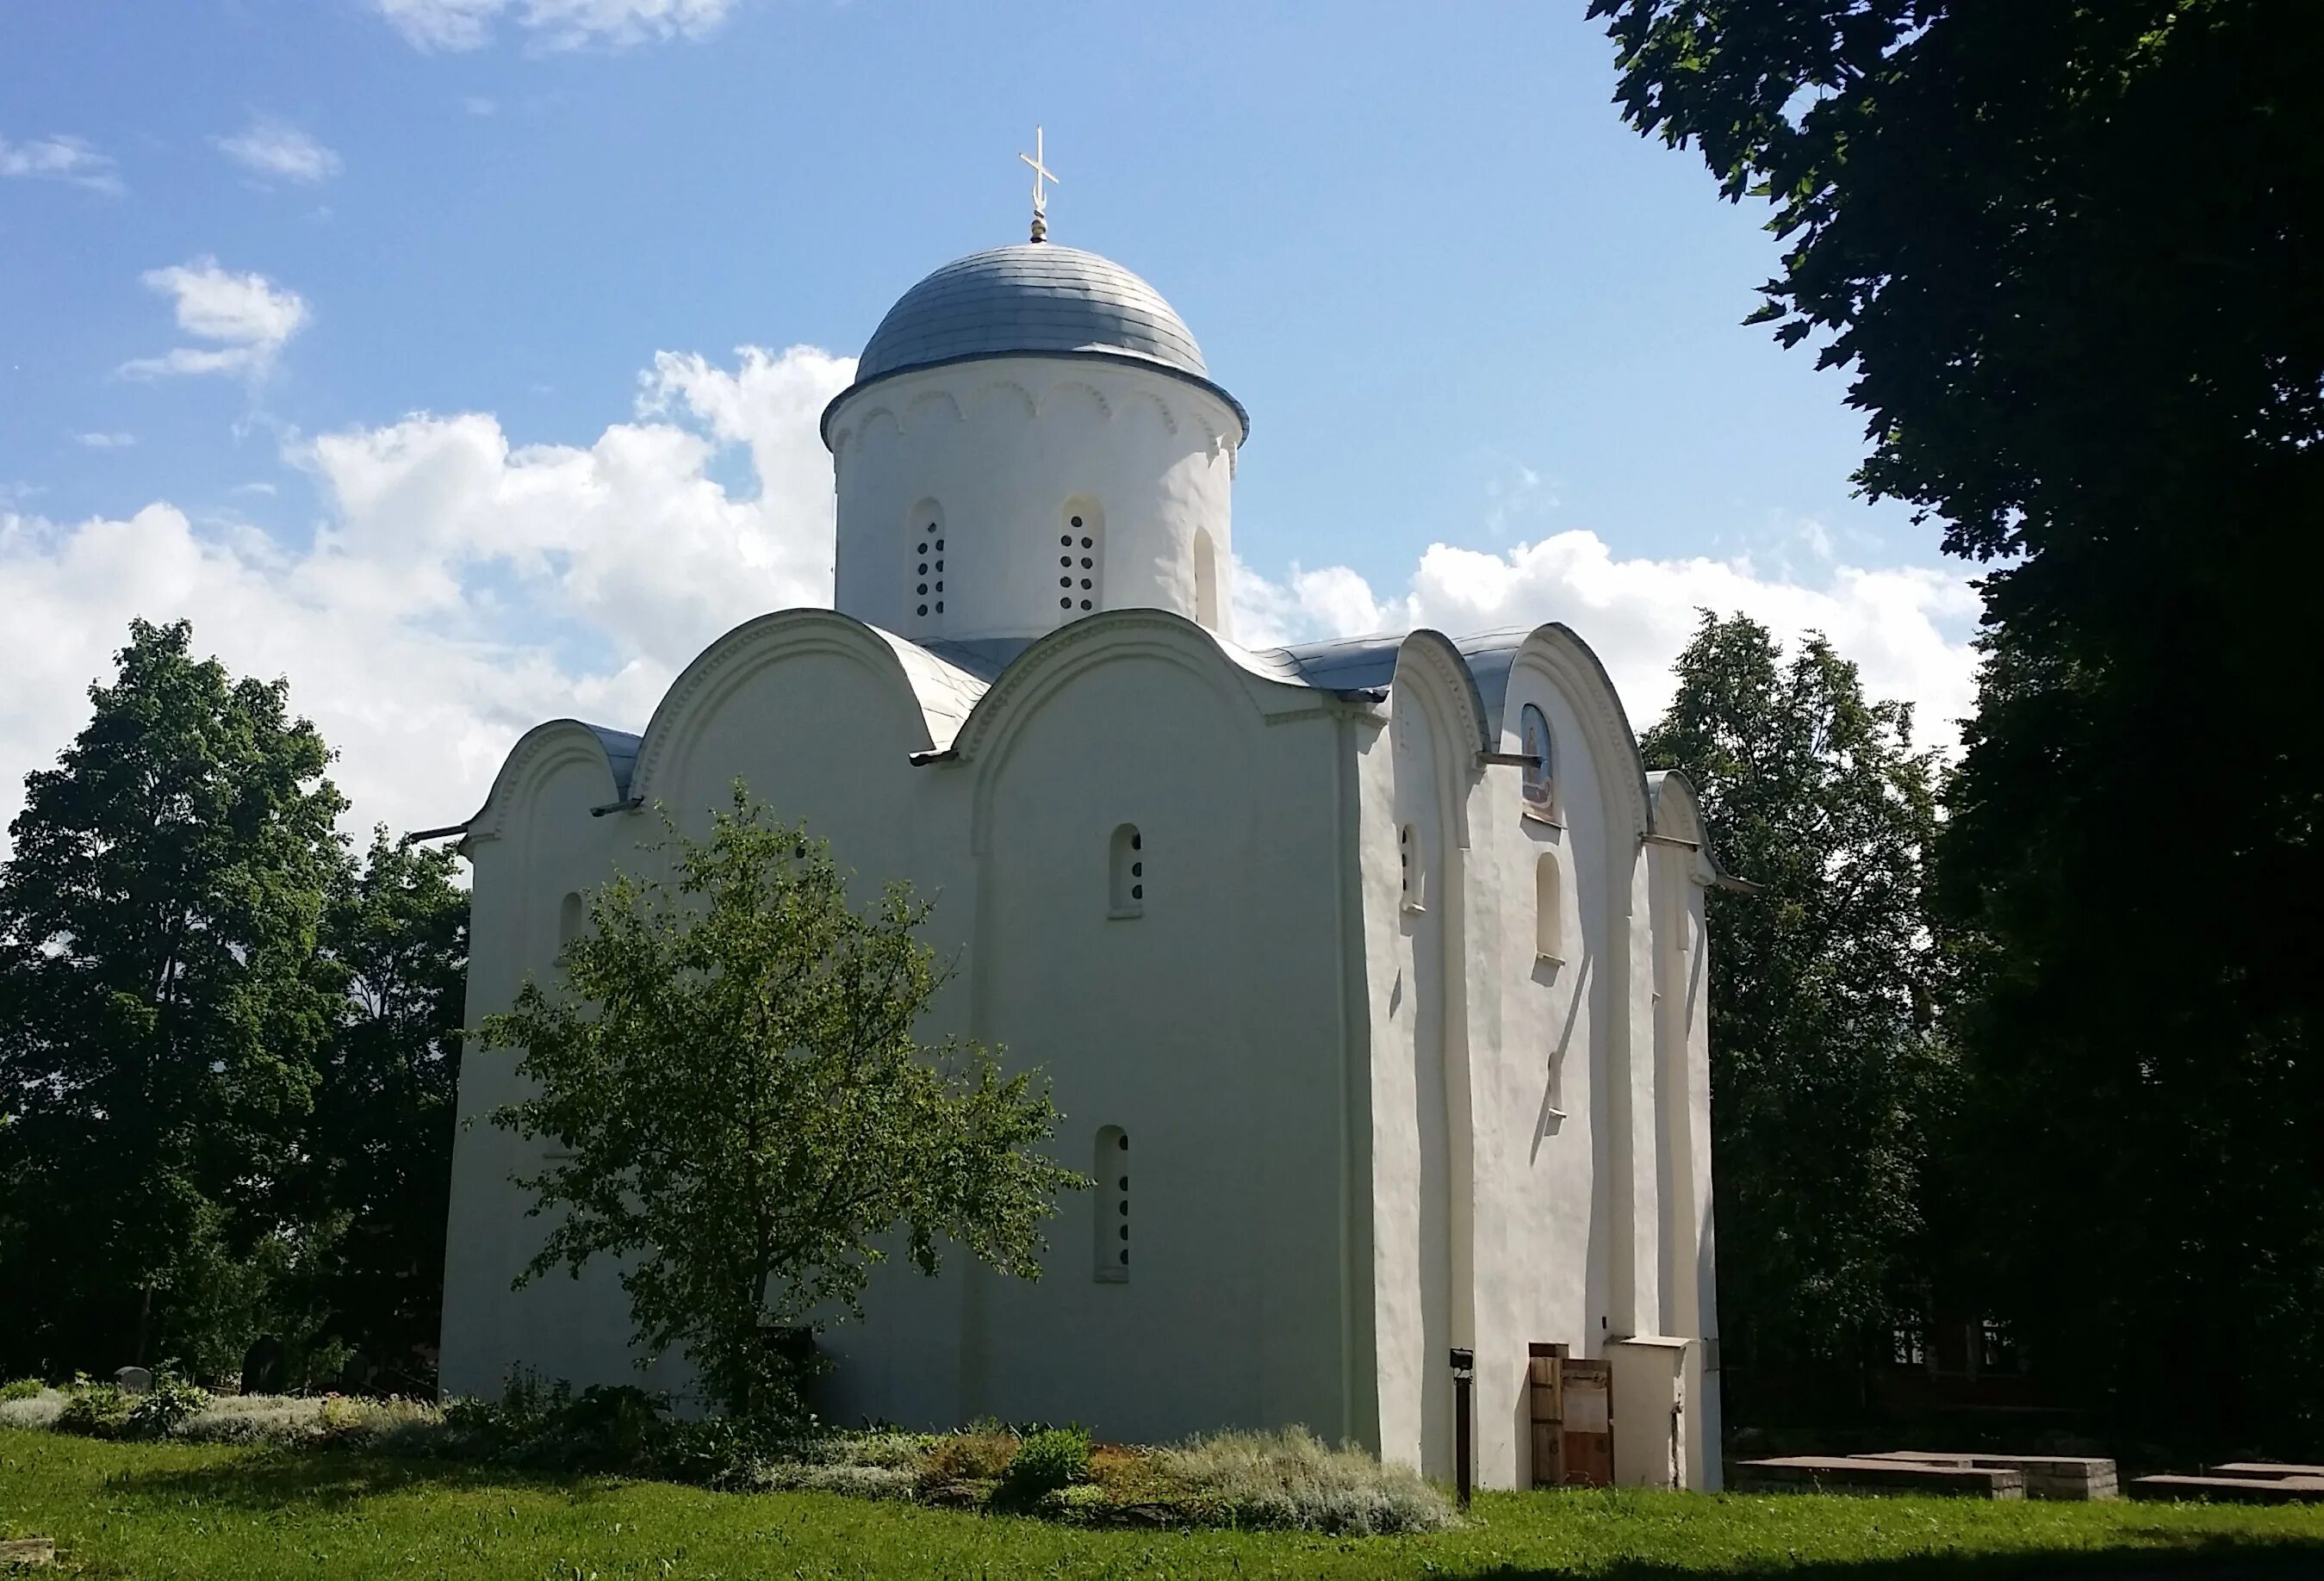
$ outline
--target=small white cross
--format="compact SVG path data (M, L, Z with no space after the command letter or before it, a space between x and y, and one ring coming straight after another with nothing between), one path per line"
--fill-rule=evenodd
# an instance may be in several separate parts
M1037 124L1036 151L1031 156L1019 152L1019 160L1031 168L1034 173L1032 190L1033 214L1032 239L1037 242L1046 239L1046 193L1043 181L1058 182L1058 178L1046 168L1044 161L1043 128Z

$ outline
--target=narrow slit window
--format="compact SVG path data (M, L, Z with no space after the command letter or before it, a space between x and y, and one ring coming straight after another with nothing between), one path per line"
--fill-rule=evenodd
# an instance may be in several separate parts
M582 896L577 892L567 892L559 903L557 947L557 959L561 961L566 959L573 943L581 934L586 920L586 905Z
M1134 824L1123 823L1114 830L1110 844L1109 915L1119 919L1141 915L1146 896L1146 859L1141 832Z
M934 501L925 500L915 506L906 524L905 597L908 633L917 635L940 630L946 600L946 559L945 529L941 508Z
M1097 1189L1093 1194L1094 1209L1093 1270L1095 1280L1103 1282L1127 1282L1130 1275L1130 1199L1127 1132L1115 1126L1099 1129L1095 1139L1093 1174Z
M1195 619L1199 624L1214 632L1220 630L1220 607L1217 556L1213 541L1205 529L1197 528L1194 536L1193 547Z
M1103 608L1103 570L1104 529L1102 509L1094 500L1078 498L1068 501L1060 517L1057 576L1060 624Z
M1537 858L1536 894L1536 955L1538 960L1557 962L1564 960L1564 941L1562 875L1555 852L1545 852Z

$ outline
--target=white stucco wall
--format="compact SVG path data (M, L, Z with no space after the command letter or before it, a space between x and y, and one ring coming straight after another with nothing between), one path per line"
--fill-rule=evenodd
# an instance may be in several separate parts
M1006 355L899 373L848 394L829 419L837 491L836 605L871 623L912 639L1039 635L1080 617L1084 598L1098 611L1142 607L1171 610L1231 638L1231 486L1241 421L1217 396L1189 381L1128 364L1053 357ZM1216 597L1204 609L1196 568L1206 555L1214 570ZM1077 540L1096 537L1102 553L1087 554ZM943 555L918 551L940 537Z
M1680 840L1651 835L1653 814L1628 723L1595 662L1570 634L1546 628L1523 643L1488 719L1447 643L1427 632L1406 639L1382 730L1361 749L1366 992L1371 1042L1375 1312L1382 1452L1449 1477L1453 1462L1449 1348L1475 1351L1476 1475L1485 1486L1530 1484L1526 1347L1548 1341L1593 1357L1616 1340L1716 1333L1709 1267L1710 1175L1702 896L1713 874L1692 824ZM1687 1484L1716 1485L1716 1386L1702 1387L1700 1346L1673 1350L1696 1369L1685 1390ZM1549 810L1527 807L1517 755L1526 707L1541 709L1554 741L1555 795ZM1420 874L1416 895L1404 892L1406 852ZM1544 934L1539 903L1548 894L1557 925Z
M1065 1115L1055 1155L1086 1172L1099 1127L1120 1126L1130 1137L1132 1263L1126 1283L1096 1279L1094 1216L1112 1196L1080 1193L1064 1200L1041 1282L1025 1285L958 1265L933 1282L894 1264L875 1274L863 1322L831 1331L833 1413L940 1425L981 1413L1079 1420L1106 1436L1155 1439L1223 1425L1305 1421L1328 1435L1370 1437L1370 1364L1351 1352L1369 1327L1349 1316L1368 1272L1354 1266L1351 1172L1360 1097L1349 1077L1342 915L1346 709L1305 689L1259 679L1233 664L1207 635L1170 616L1130 611L1081 626L1020 660L962 733L955 756L914 765L933 740L881 637L829 613L802 611L752 623L683 676L646 736L635 788L700 825L739 774L785 817L805 816L865 886L904 876L939 902L929 936L962 970L931 1012L930 1034L964 1029L1046 1071ZM519 1163L514 1139L475 1125L457 1141L443 1386L488 1393L518 1364L579 1383L628 1380L626 1306L608 1271L510 1294L507 1283L540 1234L507 1177ZM471 1021L506 1006L527 973L551 971L561 896L601 881L653 827L645 813L589 816L613 795L604 768L576 737L551 770L523 768L471 840L478 898ZM1109 917L1108 848L1123 823L1142 832L1145 896L1138 916ZM463 1076L464 1120L513 1095L510 1054L476 1053Z
M1154 1440L1222 1426L1302 1422L1449 1477L1452 1463L1450 1347L1476 1350L1477 1474L1484 1486L1527 1484L1526 1347L1555 1340L1587 1356L1626 1337L1714 1337L1702 887L1713 878L1689 795L1642 780L1618 702L1571 637L1528 639L1489 719L1461 657L1434 632L1407 638L1386 702L1266 680L1178 617L1133 609L1077 623L1030 648L963 715L976 683L838 614L792 611L731 633L678 681L645 737L632 788L700 826L738 775L786 817L805 817L866 886L900 876L939 900L929 939L961 966L931 1013L930 1034L963 1030L1048 1073L1064 1115L1055 1154L1090 1172L1102 1127L1129 1135L1130 1278L1098 1278L1118 1190L1067 1198L1038 1285L954 1264L934 1282L893 1264L874 1275L864 1320L830 1331L832 1413L945 1426L980 1413L1082 1420L1102 1436ZM506 1177L527 1163L515 1139L475 1123L457 1141L443 1356L447 1390L490 1393L516 1364L581 1383L629 1379L626 1305L608 1269L508 1293L540 1231ZM470 1019L506 1006L527 974L551 971L561 898L600 883L656 826L641 812L590 816L615 793L593 737L569 723L526 738L470 836L477 905ZM1542 708L1557 745L1554 817L1527 816L1511 753L1526 704ZM1687 1348L1685 1481L1716 1484L1717 1380ZM462 1073L464 1120L513 1097L510 1055L472 1051ZM1109 891L1109 856L1122 824L1140 832L1144 897L1126 917ZM1544 959L1536 906L1540 860L1556 862L1557 958Z

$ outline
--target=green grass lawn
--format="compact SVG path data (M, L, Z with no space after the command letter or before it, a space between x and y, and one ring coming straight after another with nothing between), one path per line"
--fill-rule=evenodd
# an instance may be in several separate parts
M1704 1496L1628 1492L1480 1495L1466 1529L1431 1536L1341 1540L1291 1533L1074 1530L1030 1519L953 1512L825 1494L724 1494L662 1483L534 1475L486 1467L332 1452L116 1443L0 1429L0 1536L53 1536L69 1570L91 1576L264 1578L292 1577L687 1578L890 1576L1642 1576L1784 1574L1821 1577L2154 1576L2324 1576L2324 1508L1976 1503L1939 1499Z

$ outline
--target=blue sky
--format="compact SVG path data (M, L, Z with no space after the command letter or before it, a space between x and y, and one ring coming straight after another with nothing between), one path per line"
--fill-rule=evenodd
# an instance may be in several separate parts
M341 777L377 816L450 822L530 710L643 712L669 675L749 602L809 599L829 522L811 415L894 297L948 257L1021 236L1032 125L1047 126L1055 238L1122 260L1171 299L1254 419L1235 500L1251 629L1300 636L1376 620L1565 618L1601 645L1643 718L1695 602L1749 608L1783 628L1826 627L1881 688L1959 712L1972 606L1927 527L1851 496L1862 420L1842 406L1843 381L1741 323L1775 256L1759 207L1722 204L1697 157L1637 138L1613 112L1611 48L1573 5L950 6L863 0L23 0L0 12L0 592L30 618L16 639L42 696L0 705L0 806L79 721L78 695L131 610L194 615L200 638L244 667L282 673L347 754ZM387 703L363 685L381 653L405 653L418 698ZM672 564L640 567L637 533L684 546Z

